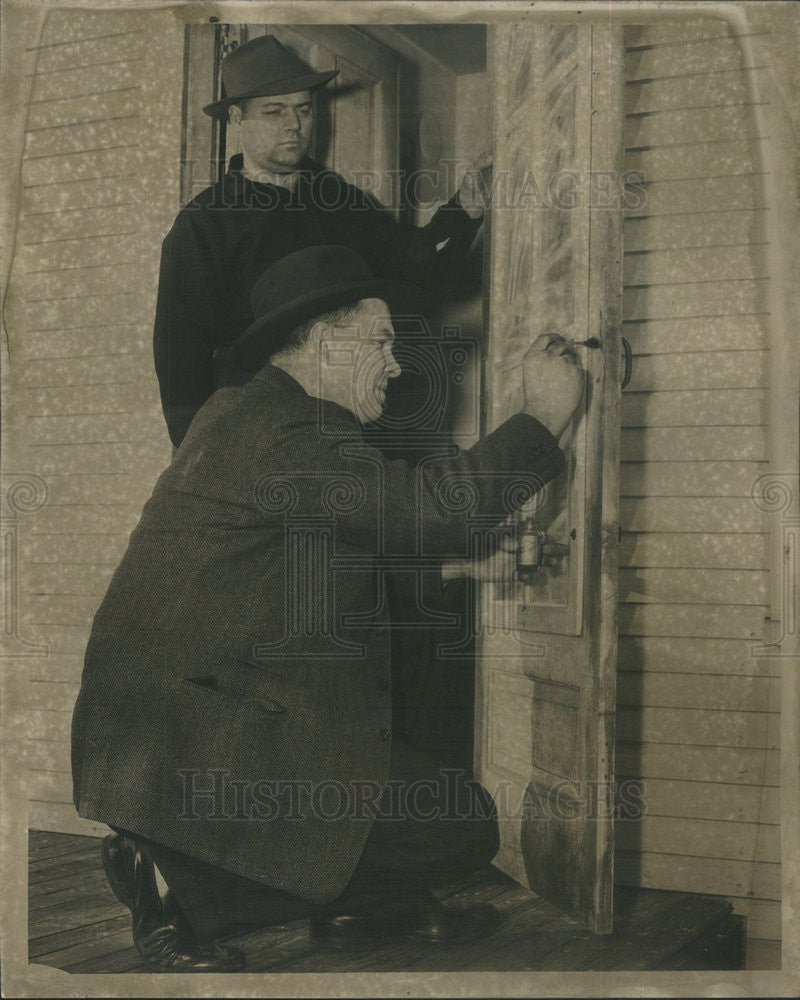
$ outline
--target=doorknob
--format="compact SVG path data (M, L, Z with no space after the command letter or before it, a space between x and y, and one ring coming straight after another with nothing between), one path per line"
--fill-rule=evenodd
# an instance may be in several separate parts
M632 373L633 355L631 345L624 336L621 340L624 362L624 372L621 384L621 388L625 388L630 381Z

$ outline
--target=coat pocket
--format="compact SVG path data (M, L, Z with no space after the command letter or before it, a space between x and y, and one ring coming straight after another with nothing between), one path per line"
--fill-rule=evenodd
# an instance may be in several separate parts
M215 675L202 675L191 677L184 677L183 681L197 688L219 696L227 700L233 700L241 704L245 703L253 705L261 710L270 714L283 714L288 710L284 704L261 693L256 698L250 697L241 691L229 685L222 683Z

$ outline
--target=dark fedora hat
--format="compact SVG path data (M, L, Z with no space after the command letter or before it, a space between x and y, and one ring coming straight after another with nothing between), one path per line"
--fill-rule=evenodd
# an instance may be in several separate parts
M368 298L385 300L393 316L405 310L420 307L423 301L422 291L414 284L375 278L360 255L348 247L336 245L320 245L299 250L277 261L258 280L251 291L251 304L255 319L242 336L218 349L219 356L246 371L258 371L285 343L294 329L305 322L334 309Z
M316 72L294 53L283 45L273 36L267 35L258 37L235 49L222 62L222 80L225 90L226 97L202 108L207 115L214 116L226 111L231 104L246 98L278 95L313 89L322 86L338 74L338 70Z

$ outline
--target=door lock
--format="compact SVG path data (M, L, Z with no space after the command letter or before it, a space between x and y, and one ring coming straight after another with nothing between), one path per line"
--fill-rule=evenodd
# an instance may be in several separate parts
M526 581L542 564L543 547L547 539L546 533L535 528L535 518L528 516L521 516L517 524L516 537L517 548L516 555L517 576Z
M625 337L621 337L621 344L623 357L624 369L621 385L623 389L629 384L632 375L633 355L631 345ZM569 341L573 347L584 347L592 349L597 349L601 347L601 341L595 337L591 337L583 341Z

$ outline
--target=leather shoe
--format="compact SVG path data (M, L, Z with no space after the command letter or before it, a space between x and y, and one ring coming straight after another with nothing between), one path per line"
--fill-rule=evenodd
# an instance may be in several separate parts
M450 945L463 943L495 933L500 928L501 918L497 910L489 904L477 904L461 906L446 906L430 893L403 894L388 896L381 901L351 911L315 917L310 922L311 939L314 943L337 949L350 950L375 946L399 938L414 938L434 944Z
M113 834L103 839L101 850L102 863L112 890L119 901L131 910L134 944L149 966L163 972L219 972L240 971L244 966L244 955L236 949L198 942L170 891L162 899L158 891L153 863L147 850L136 838L122 834Z

